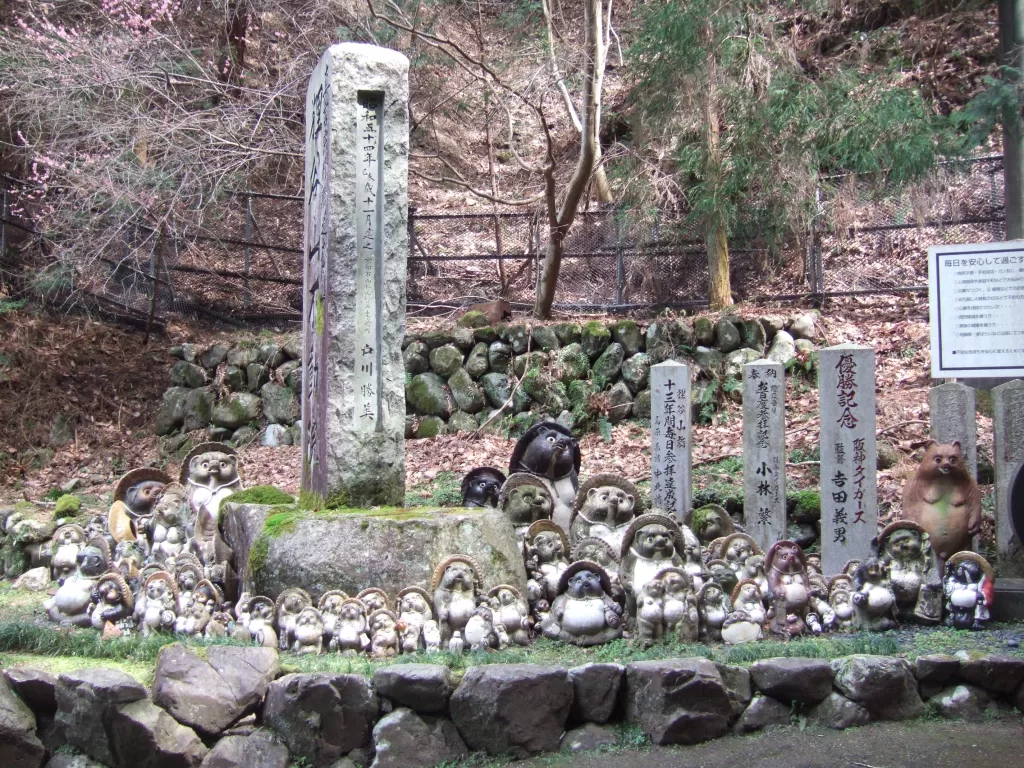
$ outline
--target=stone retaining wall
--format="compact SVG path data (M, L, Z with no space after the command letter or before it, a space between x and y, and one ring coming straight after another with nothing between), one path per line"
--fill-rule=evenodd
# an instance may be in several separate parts
M94 760L114 768L263 766L284 768L298 758L310 765L414 768L460 759L475 751L520 758L561 749L579 751L616 743L615 722L637 725L657 744L688 744L789 723L796 712L813 725L843 729L879 720L908 720L932 712L947 718L974 720L1024 705L1024 660L999 656L923 656L912 662L898 657L855 655L829 661L803 658L764 659L746 668L693 658L642 661L626 664L595 663L573 668L503 663L470 667L458 682L446 665L402 664L378 668L370 679L356 674L283 673L274 649L221 646L193 649L175 643L161 650L150 691L121 671L96 667L55 676L17 667L0 676L0 764L8 768L37 768L62 745L70 744Z

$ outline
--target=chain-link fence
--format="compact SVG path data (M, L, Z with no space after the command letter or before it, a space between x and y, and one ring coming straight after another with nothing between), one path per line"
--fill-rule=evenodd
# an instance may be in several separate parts
M262 327L300 318L302 294L302 197L239 191L228 196L212 216L169 222L159 229L137 228L78 268L66 286L51 297L138 324L158 324L172 315ZM883 180L853 177L830 178L822 188L818 215L805 242L775 253L754 243L730 242L730 267L733 292L741 299L781 299L926 290L928 245L996 241L1004 238L1002 156L941 164L927 179L893 194L887 193ZM685 219L609 209L580 213L567 237L554 308L569 311L616 311L654 307L697 307L708 304L708 261L701 233ZM533 304L537 279L547 245L547 219L542 211L500 211L461 213L422 213L412 209L409 220L408 304L411 312L437 312L501 296L523 309ZM0 218L0 246L20 237L19 248L47 250L47 239L9 211L21 188L7 179Z

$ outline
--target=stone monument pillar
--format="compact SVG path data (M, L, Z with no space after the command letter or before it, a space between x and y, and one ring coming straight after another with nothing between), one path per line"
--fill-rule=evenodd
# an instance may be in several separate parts
M1019 468L1024 462L1024 380L1014 380L992 389L993 407L993 446L995 477L995 514L998 557L997 570L1000 577L1024 578L1024 550L1011 522L1010 487Z
M765 552L774 541L786 538L785 447L785 372L781 364L764 359L743 365L743 470L745 525L747 531Z
M949 444L955 441L960 441L963 459L972 477L977 478L977 430L975 390L963 383L945 383L929 390L930 420L930 437L940 443Z
M303 334L302 491L331 506L402 505L404 498L404 368L401 352L406 304L408 125L408 59L398 52L365 44L344 43L327 49L313 74L307 91L306 126Z
M865 559L872 554L871 541L877 534L877 493L875 353L872 347L847 344L820 349L819 356L821 538L822 566L826 575L839 574L850 559Z
M651 426L652 444L652 506L672 516L681 523L689 524L692 508L691 470L692 466L691 413L690 397L691 387L689 366L675 361L665 361L651 367L650 382L652 397Z

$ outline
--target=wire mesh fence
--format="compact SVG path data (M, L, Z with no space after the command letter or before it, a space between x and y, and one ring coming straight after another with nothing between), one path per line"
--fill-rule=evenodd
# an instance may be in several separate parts
M302 197L236 191L206 216L182 217L157 229L135 226L84 264L76 264L68 285L50 295L65 307L74 304L139 325L158 324L174 316L255 326L273 325L300 318L302 295ZM927 246L1005 239L1002 159L1000 155L942 164L925 180L892 193L880 178L846 177L827 179L820 192L819 213L804 241L773 251L756 242L729 242L732 289L738 298L766 300L922 290L927 288ZM567 237L554 308L570 311L614 311L660 307L698 307L708 304L708 263L701 231L685 218L610 208L580 213ZM542 211L500 211L457 213L423 213L410 209L407 301L411 312L440 311L500 296L523 308L532 305L547 244L547 220ZM9 178L3 186L0 245L45 251L54 243L12 213L21 188Z

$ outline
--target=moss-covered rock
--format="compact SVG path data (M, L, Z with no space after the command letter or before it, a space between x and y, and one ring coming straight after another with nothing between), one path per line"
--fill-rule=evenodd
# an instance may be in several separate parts
M451 394L443 379L432 371L414 376L406 388L406 399L412 406L413 412L419 415L433 415L447 418L451 412Z
M491 371L504 374L508 373L512 358L512 350L509 344L500 341L496 341L491 343L488 349L488 364Z
M512 368L514 373L517 377L522 378L526 371L530 369L539 368L543 367L549 359L547 353L536 351L531 351L514 358Z
M632 413L633 396L627 385L620 381L613 386L607 393L608 412L607 417L611 423L617 423L628 417Z
M814 342L806 339L795 339L794 342L797 353L811 353L815 351L815 347Z
M301 395L301 374L302 364L300 360L289 360L278 367L277 374L280 375L286 386L298 395Z
M231 502L238 504L244 503L249 504L274 505L292 505L297 500L292 495L271 485L257 485L232 494Z
M764 327L758 319L743 321L741 332L742 338L742 345L746 348L754 350L761 354L765 351L767 343L767 339Z
M490 372L481 377L481 384L488 400L493 408L500 408L508 401L511 396L511 388L508 376L504 373Z
M489 345L500 339L497 331L494 327L488 325L474 330L474 340Z
M300 418L300 404L293 391L287 387L273 382L269 382L263 386L261 390L263 413L268 423L273 424L292 425Z
M59 497L54 508L53 513L54 518L74 516L81 508L81 498L72 494L66 494Z
M454 343L454 338L452 332L444 329L439 329L421 333L419 339L432 350L442 346L448 345Z
M432 349L429 356L430 366L435 373L444 378L450 377L463 366L463 355L461 351L453 345L445 345L440 347Z
M168 389L163 393L161 406L158 410L156 418L156 435L167 435L177 428L183 425L185 413L185 404L191 390L183 387L173 387Z
M475 413L483 409L485 404L484 393L464 368L459 368L448 380L448 385L457 408L468 413Z
M230 391L240 392L241 391L246 391L247 387L245 370L229 364L225 369L223 381L224 386Z
M621 377L634 395L648 386L651 361L646 353L640 352L630 357L623 362L621 368Z
M886 441L878 441L876 447L876 461L878 470L885 470L890 469L899 463L901 455L897 449L890 443Z
M521 386L524 391L543 406L549 414L558 415L569 407L568 395L564 384L557 380L549 373L538 368L530 368L522 377Z
M715 346L724 354L731 352L738 348L741 342L741 335L735 323L730 319L723 317L718 320L715 325Z
M578 380L569 383L567 387L567 394L570 402L571 410L575 413L589 413L590 409L590 399L598 390L592 381L586 380Z
M522 324L510 324L501 327L499 331L500 337L510 345L513 354L518 355L525 353L528 347L530 336L529 328Z
M462 315L457 322L457 327L475 329L485 327L490 325L490 321L484 312L477 310L471 310Z
M639 419L650 419L651 415L651 393L649 389L645 389L637 394L633 403L633 416Z
M766 343L770 343L777 332L784 329L785 325L785 319L779 316L764 316L757 319L765 330Z
M605 350L611 342L611 333L603 324L598 321L589 321L582 326L580 343L583 350L591 360L596 360Z
M454 346L463 353L467 353L473 348L476 343L474 333L471 329L457 328L452 333Z
M261 403L257 395L250 393L232 393L214 407L210 420L213 424L230 429L236 429L259 419Z
M715 328L710 318L701 316L695 319L693 323L694 339L695 343L700 346L710 346L714 344L715 338Z
M415 430L415 438L419 439L435 437L446 433L446 425L443 419L437 416L424 416L419 421Z
M241 368L244 368L253 363L258 362L259 351L254 342L246 340L238 343L230 349L226 358L229 365L234 365Z
M611 382L616 379L620 371L625 355L624 350L621 344L616 342L608 345L603 352L593 364L593 377L600 382Z
M404 365L406 373L414 375L426 372L430 370L430 364L429 360L430 348L426 343L419 341L412 341L403 352Z
M183 425L182 430L188 432L204 428L209 425L212 419L215 398L212 388L206 387L192 390L187 395L184 407Z
M818 491L811 489L787 492L787 506L791 508L790 517L796 523L803 524L814 523L820 521L821 511L820 495Z
M509 429L511 437L519 437L537 423L542 420L542 415L530 412L522 412L517 414L512 418Z
M549 326L534 326L531 331L531 345L532 349L548 352L557 351L560 347L560 343L553 328Z
M743 366L748 363L761 359L761 354L756 350L748 348L740 348L725 355L723 371L725 376L730 376L741 377L743 372Z
M478 378L489 370L488 357L488 345L481 342L476 344L470 352L466 360L465 369L471 377Z
M206 382L206 373L202 367L186 361L182 360L174 362L170 370L170 381L172 386L193 389L204 386Z
M568 346L572 344L580 343L582 330L580 324L568 322L557 324L553 326L554 331L562 347Z
M722 353L717 350L701 346L698 346L695 352L695 362L703 374L709 377L721 375L724 363L724 357Z
M586 378L590 369L590 361L579 343L570 343L559 351L556 359L555 374L565 384L581 379Z
M660 320L653 323L648 327L646 335L646 350L652 364L656 364L670 359L681 360L693 345L694 339L693 330L685 318L681 318L673 320Z
M630 319L623 319L614 323L610 329L612 341L618 343L623 347L626 358L631 357L644 349L644 335L638 323Z
M246 390L254 393L260 390L270 379L271 369L262 363L257 362L249 364L246 368Z
M225 360L229 350L228 346L218 343L210 346L198 356L198 362L205 368L209 370L213 370Z
M479 425L475 417L464 411L455 411L452 415L448 423L448 433L465 432L475 432Z

